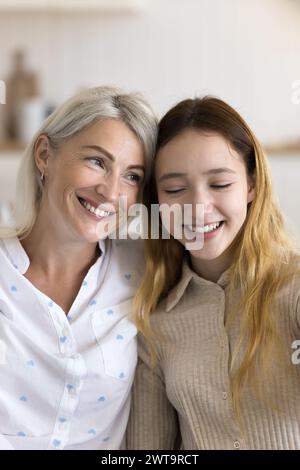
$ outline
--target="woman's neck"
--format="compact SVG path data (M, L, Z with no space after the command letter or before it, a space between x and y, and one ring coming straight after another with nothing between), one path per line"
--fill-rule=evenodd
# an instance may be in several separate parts
M216 283L224 271L225 271L230 267L231 263L229 254L224 253L216 259L212 260L204 260L196 258L192 256L190 257L192 269L200 276L205 279Z
M78 241L64 238L55 228L52 224L46 231L43 225L38 218L31 232L25 239L20 241L29 258L31 266L35 266L45 277L50 279L63 276L70 277L87 272L94 263L101 253L98 244Z

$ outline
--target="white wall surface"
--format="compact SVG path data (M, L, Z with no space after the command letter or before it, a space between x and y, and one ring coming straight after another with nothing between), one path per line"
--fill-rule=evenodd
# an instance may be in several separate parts
M0 79L6 78L10 64L10 53L19 45L27 49L30 67L39 72L44 96L53 103L59 103L83 86L90 86L102 84L116 84L129 90L136 89L143 91L153 104L157 112L161 113L178 100L189 95L212 93L226 99L241 112L262 140L267 142L300 136L300 104L292 104L292 83L300 79L300 0L143 0L145 7L137 14L79 13L64 14L48 13L0 13Z

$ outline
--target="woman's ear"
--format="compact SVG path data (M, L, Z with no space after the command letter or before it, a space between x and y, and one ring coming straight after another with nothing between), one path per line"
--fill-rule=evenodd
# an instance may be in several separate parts
M50 143L48 138L45 134L41 134L37 139L35 143L34 152L35 161L38 168L41 174L46 176L47 174L48 165L48 161L50 153Z
M252 176L248 176L248 186L247 199L247 203L248 203L252 202L255 196L255 175L250 175Z

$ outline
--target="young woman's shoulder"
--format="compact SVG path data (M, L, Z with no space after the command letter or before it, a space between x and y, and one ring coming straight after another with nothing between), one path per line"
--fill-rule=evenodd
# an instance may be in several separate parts
M290 255L288 262L288 266L290 270L291 278L291 283L295 289L299 289L300 285L300 252L298 251L292 251Z

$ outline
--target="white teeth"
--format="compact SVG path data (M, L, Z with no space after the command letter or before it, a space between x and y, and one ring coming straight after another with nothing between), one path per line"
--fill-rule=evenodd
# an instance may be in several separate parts
M220 226L221 222L217 222L217 223L206 225L203 227L197 226L199 227L193 227L192 225L188 225L185 227L187 227L189 231L200 233L208 233L214 230L215 230Z
M96 209L95 212L96 215L100 217L104 217L110 215L110 212L105 211L98 209Z
M88 210L92 213L96 215L98 217L105 217L111 215L112 213L108 211L101 210L92 206L87 202L85 200L81 199L82 205Z

